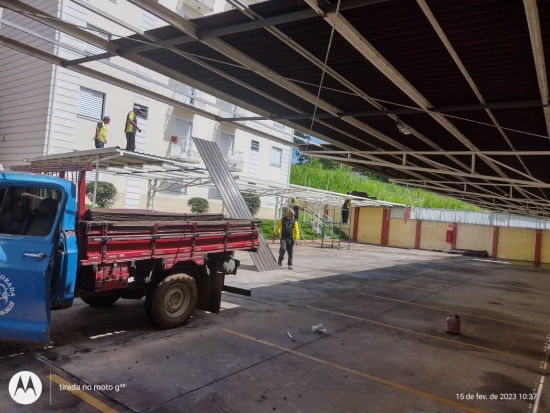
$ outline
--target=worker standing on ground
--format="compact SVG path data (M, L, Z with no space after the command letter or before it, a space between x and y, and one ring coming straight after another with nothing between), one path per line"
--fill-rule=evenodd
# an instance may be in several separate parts
M127 143L126 150L134 152L135 150L135 140L136 130L141 133L141 129L137 126L137 116L140 112L139 108L134 107L134 109L128 113L125 126L125 130Z
M110 123L110 117L108 116L103 116L102 121L97 123L96 128L94 139L95 144L95 148L103 148L105 145L107 141L107 130L106 125Z
M278 222L273 235L273 239L278 233L280 229L281 231L280 247L279 254L278 265L282 267L285 251L288 255L288 269L292 269L293 249L294 244L298 245L299 231L297 220L294 217L294 211L289 208L286 211L285 216Z
M299 206L297 201L296 198L292 198L291 201L290 206L294 212L294 217L296 221L299 221Z

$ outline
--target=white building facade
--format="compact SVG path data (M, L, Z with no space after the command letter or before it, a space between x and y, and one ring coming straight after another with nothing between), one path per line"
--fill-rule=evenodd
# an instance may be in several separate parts
M106 147L126 147L124 128L127 114L135 105L142 110L137 122L142 130L136 134L136 151L178 159L202 167L202 162L191 140L192 136L217 142L231 171L250 182L261 181L288 186L292 151L290 146L215 121L77 73L0 46L0 163L6 167L23 163L25 158L94 148L95 126L105 114L112 118L108 128ZM254 115L241 108L119 57L85 63L88 67L223 117L247 116ZM0 34L70 60L93 54L100 54L102 50L9 10L1 10ZM132 35L132 31L70 0L24 0L30 5L105 38ZM222 203L215 189L195 186L187 187L167 182L155 198L155 210L188 212L187 199L197 196L208 199L211 212L222 211ZM161 20L123 0L93 0L91 5L142 31L165 25ZM99 179L114 183L118 192L114 208L146 208L147 180L102 174ZM191 18L223 10L228 7L224 0L160 0L161 4L186 17ZM291 142L293 130L283 125L270 121L254 122L248 121L247 126ZM269 197L263 197L259 217L273 218L274 201Z

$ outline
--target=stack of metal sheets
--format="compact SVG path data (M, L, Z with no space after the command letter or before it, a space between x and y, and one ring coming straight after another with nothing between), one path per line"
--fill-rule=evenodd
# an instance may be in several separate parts
M197 138L192 138L216 187L228 210L229 214L232 218L249 219L254 219L236 184L234 179L216 143ZM275 258L262 235L260 234L259 238L260 246L257 252L250 252L251 256L256 266L259 271L266 271L279 269Z

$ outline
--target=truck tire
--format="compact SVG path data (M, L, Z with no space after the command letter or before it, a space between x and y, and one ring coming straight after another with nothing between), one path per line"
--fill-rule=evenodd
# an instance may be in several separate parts
M163 329L169 329L181 326L185 323L194 311L197 301L198 293L195 279L187 274L177 273L168 276L156 284L152 285L146 296L145 303L146 311L148 316L157 326Z
M81 297L82 300L87 304L94 307L107 307L113 304L121 297L118 293L114 295L101 295L95 296Z

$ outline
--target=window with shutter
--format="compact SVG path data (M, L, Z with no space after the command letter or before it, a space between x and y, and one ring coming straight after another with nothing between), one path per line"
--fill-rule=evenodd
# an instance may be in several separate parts
M271 152L270 165L273 166L279 167L281 166L282 154L282 148L273 147L271 148Z
M226 132L221 131L219 136L218 145L223 156L226 157L230 156L234 154L234 135Z
M104 114L105 98L105 94L101 92L90 89L84 87L80 87L79 103L78 108L78 115L94 119L95 120L101 120Z

